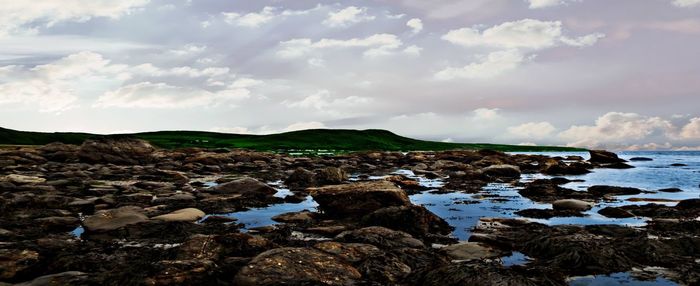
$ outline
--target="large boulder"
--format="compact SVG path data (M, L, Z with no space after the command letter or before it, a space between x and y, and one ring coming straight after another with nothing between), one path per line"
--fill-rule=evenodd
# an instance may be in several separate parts
M589 210L592 208L592 204L588 202L580 200L572 199L563 199L561 200L557 200L552 203L552 206L554 210L564 210L585 211Z
M591 150L589 151L591 158L588 160L593 163L606 164L622 163L626 162L626 160L619 158L617 154L608 151L602 150Z
M210 189L209 192L221 194L233 195L231 194L242 195L243 197L258 198L263 198L267 197L272 196L277 192L274 188L264 183L250 177L246 177L229 182L218 185Z
M393 206L409 206L411 203L406 193L391 182L385 181L375 181L373 182L360 182L309 189L311 195L319 205L319 209L327 215L335 217L352 216L363 216L381 208Z
M502 178L519 178L521 175L521 169L517 166L505 164L500 164L498 165L493 165L483 168L482 171L485 174L491 177Z
M383 208L365 216L361 222L367 226L379 226L388 227L397 230L403 231L417 237L422 237L428 234L439 234L446 235L450 234L453 229L445 220L439 217L422 206L413 205L411 206L398 206Z
M353 285L362 277L358 270L337 257L313 248L277 248L262 253L256 257L247 265L240 270L234 280L234 285Z
M80 160L90 163L108 163L120 165L133 165L146 164L152 162L155 149L151 144L143 140L131 138L117 138L104 137L100 138L87 140L80 146L78 153Z
M168 221L192 221L190 222L196 221L204 217L205 213L199 209L193 208L187 208L183 209L177 210L167 214L156 216L151 219L157 220Z
M143 222L148 221L148 217L143 214L143 209L131 206L121 207L122 208L98 211L93 215L88 217L83 221L83 225L87 231L94 232L99 232L115 230L126 226Z
M346 172L340 168L334 167L328 167L320 169L315 171L315 176L314 176L316 184L320 186L325 185L335 184L339 184L346 180L347 180L348 176Z
M310 187L312 187L316 185L314 172L305 169L300 167L294 170L284 182L289 188L293 190L304 189Z

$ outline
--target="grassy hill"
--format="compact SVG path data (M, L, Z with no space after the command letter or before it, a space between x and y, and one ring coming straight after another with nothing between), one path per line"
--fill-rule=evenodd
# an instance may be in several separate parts
M193 131L166 131L111 135L107 136L129 136L146 140L157 146L164 148L198 147L213 148L241 148L268 151L313 150L357 151L366 150L387 150L400 151L423 150L476 149L489 149L503 151L578 151L582 149L548 146L528 146L489 144L448 143L419 140L400 136L385 130L352 130L330 129L314 129L267 135L248 135ZM0 144L9 145L41 145L53 142L60 142L72 144L80 144L86 139L105 135L82 133L49 133L20 131L0 128Z

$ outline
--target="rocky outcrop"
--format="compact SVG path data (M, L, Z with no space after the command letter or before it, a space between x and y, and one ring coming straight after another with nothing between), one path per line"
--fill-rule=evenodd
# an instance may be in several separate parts
M98 163L124 165L140 165L147 164L152 162L155 149L151 144L143 140L131 138L117 138L104 137L100 138L87 140L80 146L78 153L79 160L90 163Z
M387 181L376 181L374 182L362 182L337 185L309 189L311 195L319 205L319 209L325 214L332 217L351 216L362 216L368 214L381 208L393 206L409 206L411 203L406 193L392 183Z

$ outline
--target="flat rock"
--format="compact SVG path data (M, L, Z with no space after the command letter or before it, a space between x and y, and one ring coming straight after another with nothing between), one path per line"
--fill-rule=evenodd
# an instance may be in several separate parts
M241 195L245 197L262 198L274 195L277 191L272 187L253 178L246 177L218 185L210 189L209 192L220 194L224 194L231 195L235 194L237 195Z
M567 210L582 211L586 211L591 209L593 205L590 203L585 201L573 199L564 199L560 200L555 200L552 204L553 209L558 210Z
M187 208L183 209L177 210L167 214L157 216L152 218L153 220L172 221L182 221L180 222L196 221L204 217L205 213L199 209L193 208Z
M143 209L131 206L121 207L122 208L98 211L93 215L88 217L83 221L83 225L87 231L97 232L114 230L125 226L148 221L148 217L143 214Z
M396 231L388 228L376 226L373 226L354 230L344 231L335 237L336 241L370 244L377 246L383 249L386 248L399 248L403 247L416 248L421 248L425 246L420 240L416 239L409 234L401 231Z
M440 248L440 250L454 260L479 260L489 258L494 258L503 256L507 253L492 248L480 243L474 242L461 242L456 244L450 245Z
M381 208L393 206L409 206L411 203L406 193L391 182L385 181L374 181L372 182L361 182L339 185L334 185L317 188L310 188L310 194L319 205L319 208L325 215L342 217L351 216L360 216L368 214Z
M10 182L17 185L32 184L38 184L43 183L47 180L46 179L34 176L30 176L15 174L11 174L4 177L3 180L6 181Z

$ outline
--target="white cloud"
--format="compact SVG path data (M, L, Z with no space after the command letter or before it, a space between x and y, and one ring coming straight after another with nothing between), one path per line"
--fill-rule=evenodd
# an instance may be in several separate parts
M171 49L170 52L175 55L178 56L187 56L199 54L205 51L207 47L205 45L201 45L189 44L179 49Z
M547 122L529 122L517 126L509 127L507 130L509 134L519 138L528 139L545 139L551 136L556 130L556 129L551 123Z
M595 125L572 126L568 129L560 133L559 137L567 141L569 146L577 146L594 148L626 144L639 140L643 140L653 136L660 136L673 137L676 129L672 123L659 117L648 117L634 113L630 113L610 112L600 117L595 121Z
M280 9L276 7L266 6L262 8L260 12L252 12L244 14L233 12L222 12L223 19L226 23L238 26L252 28L256 28L268 23L276 19L282 19L290 16L305 15L311 12L322 8L324 6L318 5L316 7L306 10L284 10L280 11ZM211 25L208 22L206 26Z
M695 7L700 5L700 0L675 0L671 3L674 5L678 7L684 8L689 7Z
M403 43L396 35L390 34L376 34L365 38L355 38L346 40L330 39L324 39L314 42L310 39L306 38L289 40L280 43L280 48L277 52L277 55L282 58L299 58L318 50L338 48L366 48L365 56L375 56L390 53L401 47Z
M60 1L50 0L33 0L31 1L3 1L0 7L0 36L11 34L19 34L34 33L38 27L49 27L63 21L85 22L93 18L99 17L103 17L115 19L131 12L135 9L144 6L149 3L149 0L122 0L118 1L106 0L94 0L90 1L78 0L64 0Z
M600 38L604 36L603 34L592 34L576 38L564 37L562 29L562 23L559 21L543 21L531 19L525 19L517 21L506 22L481 31L475 28L463 28L450 31L441 38L453 44L468 47L492 47L502 49L516 49L539 50L555 47L562 44L573 46L588 46L594 44Z
M412 33L414 34L418 34L419 33L423 30L424 26L422 20L417 18L414 18L407 21L406 25L412 29Z
M689 120L691 121L681 129L680 136L683 139L700 139L700 117L696 117Z
M208 106L220 104L234 100L244 99L250 97L250 92L246 89L233 89L216 92L212 92L200 89L189 87L174 86L163 83L142 82L121 87L114 91L109 91L99 97L95 105L97 107L141 108L154 108L158 109L181 108L188 108L200 106Z
M255 134L248 129L249 128L243 127L214 127L208 131L220 133L239 134Z
M358 23L372 21L377 17L366 14L368 9L364 7L360 8L354 6L350 6L343 9L333 12L329 12L328 16L323 22L324 25L331 27L346 27Z
M529 1L529 8L531 9L535 9L551 7L556 6L563 4L564 4L565 0L527 0L528 3Z
M495 77L515 69L527 60L525 56L517 50L513 49L509 50L493 52L485 56L481 56L478 62L469 64L460 68L456 68L450 67L442 70L435 74L435 78L439 80L449 80L461 78L470 79L487 79Z
M335 109L340 109L369 103L373 100L371 98L354 96L350 96L342 98L332 98L329 90L321 90L298 101L284 101L281 103L290 108L304 108L321 110L326 111L332 111Z
M411 46L406 47L403 51L405 54L413 56L420 56L420 55L422 51L424 49L415 45L411 45Z
M473 111L473 115L472 119L476 121L491 121L501 119L502 117L499 113L500 109L496 108L479 108L474 110Z

